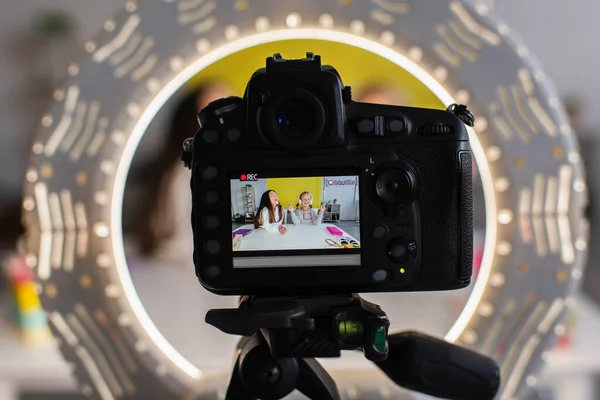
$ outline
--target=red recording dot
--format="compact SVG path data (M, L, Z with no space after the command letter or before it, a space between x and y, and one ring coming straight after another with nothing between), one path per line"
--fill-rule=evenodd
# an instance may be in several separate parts
M244 174L243 173L240 177L241 182L242 181L245 181L247 178L248 177Z

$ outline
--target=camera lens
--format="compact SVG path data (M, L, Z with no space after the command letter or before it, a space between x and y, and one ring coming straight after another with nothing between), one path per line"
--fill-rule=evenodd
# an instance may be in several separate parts
M409 172L402 169L394 168L382 172L377 178L375 185L376 192L380 199L389 204L396 204L400 203L412 194L414 187L414 178Z
M286 101L277 107L275 115L277 130L283 136L292 139L298 139L312 132L315 124L315 117L312 106L305 100L298 98L294 98Z

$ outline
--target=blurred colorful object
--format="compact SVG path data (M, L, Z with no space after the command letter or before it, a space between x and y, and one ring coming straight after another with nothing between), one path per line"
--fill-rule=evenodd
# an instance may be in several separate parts
M13 255L6 258L3 262L4 273L7 279L9 298L9 314L14 319L24 341L29 344L38 344L47 342L51 337L47 324L45 313L41 306L40 300L36 290L36 285L33 279L32 270L27 266L23 257L19 255Z

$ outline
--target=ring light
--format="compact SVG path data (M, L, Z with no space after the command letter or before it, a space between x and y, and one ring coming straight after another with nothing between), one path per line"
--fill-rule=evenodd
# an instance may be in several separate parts
M171 346L153 324L137 296L126 264L121 225L122 202L127 173L135 151L152 118L177 89L207 66L238 51L270 42L300 39L322 40L361 47L394 63L415 76L445 104L465 101L478 118L470 139L483 183L486 205L486 231L484 255L480 273L467 304L445 338L495 357L502 367L502 398L520 398L533 384L545 353L565 330L561 322L572 301L571 294L582 276L587 244L587 224L583 217L587 191L576 139L566 119L555 89L527 48L485 5L474 7L460 1L412 1L408 0L271 2L247 1L147 0L143 2L128 1L122 14L104 23L104 32L84 45L87 57L69 66L70 83L54 93L55 107L41 119L41 130L33 146L23 205L29 240L27 262L35 269L40 285L40 295L65 358L71 362L84 395L105 400L121 398L187 398L213 386L210 376L194 366ZM364 370L342 376L339 387L354 387Z

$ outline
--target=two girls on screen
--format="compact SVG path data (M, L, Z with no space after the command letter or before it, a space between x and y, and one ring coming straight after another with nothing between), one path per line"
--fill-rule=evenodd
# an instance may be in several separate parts
M278 232L282 234L287 233L287 228L283 225L284 217L284 210L275 191L271 190L267 190L261 197L260 204L254 219L254 225L256 229L261 228L269 232ZM308 224L319 225L322 221L325 207L322 203L318 212L312 208L313 195L307 191L300 193L299 202L296 209L291 205L287 208L291 215L293 224Z

